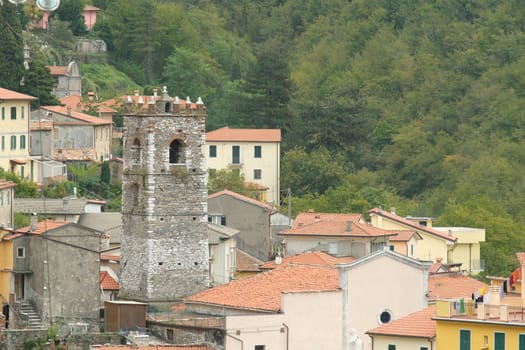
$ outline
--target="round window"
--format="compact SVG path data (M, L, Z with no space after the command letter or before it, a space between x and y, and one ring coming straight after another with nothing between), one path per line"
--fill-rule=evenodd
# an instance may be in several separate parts
M380 324L384 324L389 323L392 319L392 314L390 310L384 310L379 314L378 319L378 320Z

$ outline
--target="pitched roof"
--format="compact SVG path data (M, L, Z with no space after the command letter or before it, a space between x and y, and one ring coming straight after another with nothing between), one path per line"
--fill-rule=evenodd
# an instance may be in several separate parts
M197 293L186 298L184 302L210 304L225 307L275 312L279 311L281 307L281 293L287 292L339 291L339 274L335 268L291 264L283 267L260 273L248 278L237 280Z
M236 265L237 272L260 272L259 266L263 264L264 262L254 257L243 251L236 247Z
M345 222L349 221L356 222L364 222L363 216L361 214L349 213L344 214L340 213L326 213L308 212L304 212L298 214L294 220L293 224L291 228L294 229L303 226L322 221L326 222L337 221Z
M321 266L334 266L338 264L351 262L356 259L353 257L335 257L331 255L321 251L311 251L313 252L308 252L294 255L283 258L281 264L276 264L275 260L269 261L265 263L260 266L261 269L272 269L292 264L316 265Z
M68 107L62 106L41 106L40 109L70 117L79 121L85 123L96 125L107 125L113 123L107 120L89 115L84 113L78 112L72 108L68 111ZM54 120L54 124L62 124L62 122L58 123Z
M0 179L0 189L3 189L15 187L17 184L11 181L6 180L2 179Z
M62 161L71 160L98 160L96 156L96 152L94 148L70 149L66 149L62 148L58 149L55 148L53 152L53 159Z
M100 284L102 289L107 290L119 290L120 288L119 283L106 271L100 271Z
M13 208L15 212L26 213L51 214L80 214L84 212L84 209L88 201L86 199L76 198L68 198L66 204L64 199L53 199L31 198L15 198L13 202Z
M429 296L429 300L445 299L452 298L471 298L472 293L476 292L483 287L487 288L489 286L482 282L467 276L460 274L437 274L433 275L430 275L428 280Z
M213 224L214 223L208 223L207 229L208 237L208 244L219 244L221 240L226 240L231 238L240 232L239 230L231 228L226 226Z
M436 322L431 318L436 316L436 311L435 304L419 311L415 312L386 324L367 331L366 334L379 335L387 335L408 337L429 338L434 338L436 335Z
M32 96L16 92L8 89L2 88L0 86L0 100L37 100L37 98Z
M370 216L373 214L384 217L388 219L396 222L402 225L410 227L415 229L421 232L424 232L451 242L455 242L457 238L453 236L445 234L437 230L427 227L418 225L418 224L392 213L383 210L378 208L374 208L369 211Z
M31 226L28 226L20 228L15 231L17 233L24 233L41 234L52 230L66 225L71 223L64 221L45 220L37 223L36 229L33 230Z
M206 345L147 345L143 346L131 345L104 345L102 346L92 346L92 350L128 350L126 349L133 350L212 350L215 349Z
M96 6L89 5L85 5L83 9L83 11L100 11L100 8L94 7Z
M359 237L372 237L393 236L397 234L396 231L377 228L366 223L361 223L352 221L321 221L302 226L297 225L297 228L293 228L279 232L278 235L291 236L336 236ZM294 221L294 226L296 226Z
M397 234L394 236L392 236L388 239L391 241L407 242L408 241L412 238L414 237L419 240L423 239L422 238L416 231L412 230L390 230L395 232Z
M217 142L217 141L236 142L281 142L281 129L233 129L228 127L224 127L219 129L211 131L206 133L206 141Z
M99 112L104 113L117 113L117 111L111 108L99 103L92 101L84 101L82 97L78 95L74 94L60 98L60 102L66 106L71 107L73 110L78 111L79 106L81 110L86 110L92 107Z
M208 196L208 200L216 198L224 195L233 197L240 200L257 206L262 207L269 210L273 210L273 207L269 204L246 196L226 189L212 194Z

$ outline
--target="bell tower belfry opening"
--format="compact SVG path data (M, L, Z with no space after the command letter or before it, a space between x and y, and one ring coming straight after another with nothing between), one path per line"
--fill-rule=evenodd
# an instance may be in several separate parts
M122 207L123 235L121 241L121 287L120 298L148 302L168 302L180 300L184 297L209 287L209 260L207 230L207 175L205 163L205 108L201 101L194 103L170 97L165 88L160 96L128 96L125 105L123 136L124 150L124 164L122 186Z

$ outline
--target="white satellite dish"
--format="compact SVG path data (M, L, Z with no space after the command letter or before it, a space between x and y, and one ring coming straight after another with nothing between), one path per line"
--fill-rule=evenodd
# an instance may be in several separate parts
M50 12L56 10L60 4L60 0L36 0L37 7L41 10L44 11ZM19 0L14 0L17 1Z

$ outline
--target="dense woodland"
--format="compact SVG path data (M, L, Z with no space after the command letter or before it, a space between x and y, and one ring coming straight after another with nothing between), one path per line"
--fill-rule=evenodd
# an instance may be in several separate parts
M282 128L282 189L291 188L293 211L365 212L374 207L395 208L398 214L436 217L440 226L449 225L483 227L487 229L487 242L482 248L487 274L505 275L516 265L514 252L525 250L525 9L521 1L457 0L179 0L94 0L90 3L102 9L94 31L88 34L79 22L78 11L85 3L81 0L62 0L47 32L32 32L48 44L44 51L33 36L24 33L37 49L33 65L41 61L51 64L75 57L71 44L78 35L104 39L109 49L106 67L111 67L128 77L129 84L111 85L110 75L94 75L101 65L83 64L86 90L95 88L102 97L128 93L138 86L147 94L154 87L167 86L171 95L202 97L208 107L208 130L220 127ZM0 85L15 89L23 71L12 64L22 45L16 35L18 28L26 29L35 13L3 2L0 25ZM20 21L5 15L18 10ZM26 84L22 90L39 95ZM38 75L43 83L46 74Z

